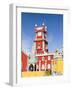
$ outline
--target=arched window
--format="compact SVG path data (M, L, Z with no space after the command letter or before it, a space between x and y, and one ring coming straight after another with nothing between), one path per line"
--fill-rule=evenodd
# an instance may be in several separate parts
M42 69L45 69L45 65L43 63L42 65Z
M44 61L44 55L42 58L42 61Z
M48 56L48 60L52 59L50 58L52 57Z
M48 64L48 69L50 69L50 64Z
M29 69L29 71L33 71L33 67L34 68L32 64L30 64Z

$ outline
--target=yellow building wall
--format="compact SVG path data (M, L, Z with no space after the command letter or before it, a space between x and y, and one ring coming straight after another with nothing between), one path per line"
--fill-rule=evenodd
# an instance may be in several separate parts
M62 59L57 59L59 60L54 60L53 71L54 72L58 73L59 74L63 74L63 69L64 63Z

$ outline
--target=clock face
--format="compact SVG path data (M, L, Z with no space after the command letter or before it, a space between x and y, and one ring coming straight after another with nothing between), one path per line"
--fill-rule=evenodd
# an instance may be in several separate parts
M41 36L41 32L38 32L38 36Z

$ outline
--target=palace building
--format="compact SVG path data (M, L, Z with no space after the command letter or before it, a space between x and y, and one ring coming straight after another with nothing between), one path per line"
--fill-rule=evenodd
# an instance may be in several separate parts
M36 33L34 42L35 48L35 53L34 53L37 59L36 66L36 70L39 71L50 71L51 73L51 60L53 60L53 55L54 57L53 53L49 53L48 46L47 36L48 30L47 32L47 27L43 22L42 26L37 26L37 24L35 24L35 33Z

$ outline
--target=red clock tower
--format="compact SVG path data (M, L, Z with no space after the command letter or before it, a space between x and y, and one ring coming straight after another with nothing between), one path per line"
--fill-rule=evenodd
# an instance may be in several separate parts
M41 54L48 53L48 41L46 40L47 34L47 28L44 24L43 22L43 25L41 27L37 27L37 25L35 25L35 30L36 36L35 40L36 44L36 54Z
M51 61L53 57L53 55L48 52L48 47L47 34L47 25L46 27L44 23L43 22L42 26L37 26L37 24L35 24L35 32L36 34L34 42L35 44L35 55L37 59L36 65L37 71L51 71Z

